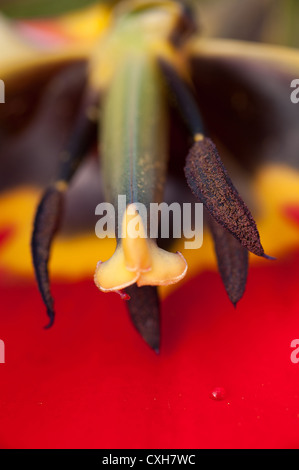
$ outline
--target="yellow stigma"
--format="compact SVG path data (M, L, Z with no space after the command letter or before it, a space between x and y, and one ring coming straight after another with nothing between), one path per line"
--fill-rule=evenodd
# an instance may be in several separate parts
M130 204L127 208L122 221L122 237L113 255L108 261L98 263L94 277L95 283L99 289L105 292L114 291L118 291L136 282L138 286L149 285L167 285L176 283L184 277L187 271L187 264L181 253L170 253L158 247L155 241L148 238L144 229L144 225L141 217L137 211L135 204Z

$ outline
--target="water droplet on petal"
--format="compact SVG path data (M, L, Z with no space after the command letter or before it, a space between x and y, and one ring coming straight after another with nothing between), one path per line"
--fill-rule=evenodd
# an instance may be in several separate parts
M215 387L210 393L210 398L217 401L220 401L224 399L226 395L226 392L224 388L222 387Z

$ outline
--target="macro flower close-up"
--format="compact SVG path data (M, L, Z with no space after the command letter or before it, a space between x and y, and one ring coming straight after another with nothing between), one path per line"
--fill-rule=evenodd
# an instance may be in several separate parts
M166 449L299 448L299 300L297 287L299 271L299 9L295 0L245 0L242 6L235 0L161 0L83 1L0 0L0 285L1 305L0 332L0 448Z

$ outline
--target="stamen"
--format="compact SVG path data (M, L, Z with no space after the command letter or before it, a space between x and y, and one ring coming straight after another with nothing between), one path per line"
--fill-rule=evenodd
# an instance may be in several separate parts
M122 228L122 245L124 253L126 268L130 271L136 271L145 272L151 269L151 258L148 243L144 229L143 223L141 217L137 211L135 205L131 203L127 208L123 221ZM138 226L138 237L131 237L137 234L129 233Z
M135 327L149 346L158 354L160 349L160 307L157 287L153 286L147 286L139 287L135 284L126 288L126 292L130 295L131 299L126 304L131 319Z
M206 137L200 113L192 90L178 74L171 65L160 58L159 63L165 79L179 110L193 137L194 143L186 160L185 175L188 183L193 193L205 206L212 217L210 225L215 244L219 270L228 294L234 306L242 296L246 286L248 263L248 250L259 256L270 258L265 253L261 244L258 230L252 215L234 186L218 154L216 147L210 138Z
M193 193L203 204L213 218L236 238L243 246L253 253L259 256L265 256L256 224L252 215L248 208L233 184L219 156L215 145L209 138L205 138L194 143L186 159L185 174L188 183Z
M240 242L219 224L211 217L208 217L209 225L214 241L219 271L225 288L231 302L232 302L235 307L237 303L242 297L245 290L248 272L248 250L242 246Z
M57 190L61 192L63 192L67 190L68 186L67 182L62 180L58 180L60 181L57 181L54 185Z
M78 118L76 122L67 147L62 154L61 164L59 170L59 179L68 183L76 171L82 160L95 142L97 137L97 120L95 120L95 111L98 98L95 94L89 92L83 97L80 109L78 113ZM93 113L89 112L92 108Z

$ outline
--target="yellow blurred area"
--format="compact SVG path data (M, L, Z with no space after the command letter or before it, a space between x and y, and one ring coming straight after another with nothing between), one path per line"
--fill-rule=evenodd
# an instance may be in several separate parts
M286 253L299 246L299 227L293 222L284 216L284 208L288 206L299 206L299 172L283 165L262 166L254 183L254 191L258 202L259 214L256 218L262 241L266 253L279 259ZM41 194L39 190L30 188L18 188L2 194L0 198L1 209L0 218L0 232L8 228L13 228L13 233L0 247L0 269L18 277L33 278L33 272L30 249L30 242L33 225L34 214ZM71 237L57 236L54 242L51 256L50 269L51 279L73 281L82 278L93 278L98 260L104 261L111 257L115 249L116 244L114 239L98 239L94 233L84 233ZM171 251L181 251L186 259L189 267L187 275L182 282L186 282L192 277L202 271L216 268L215 256L211 236L205 231L203 245L199 250L184 250L183 240L179 240ZM251 255L251 263L266 263L270 261ZM161 288L164 294L176 286Z

